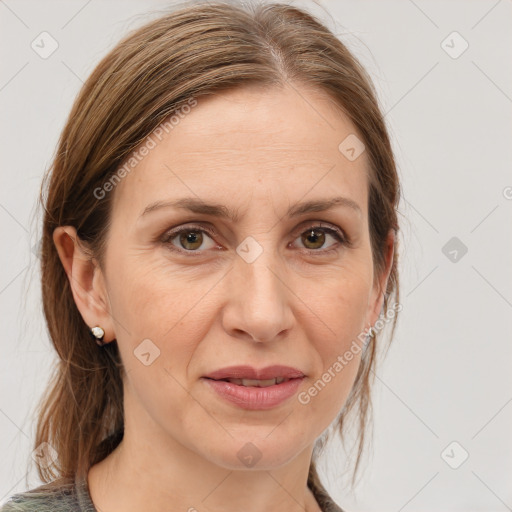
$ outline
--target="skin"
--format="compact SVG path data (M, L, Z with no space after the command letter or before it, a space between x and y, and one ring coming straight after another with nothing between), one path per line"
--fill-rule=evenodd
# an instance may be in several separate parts
M366 152L351 162L338 149L340 142L357 130L323 93L296 86L279 89L245 88L198 100L198 105L116 186L104 268L87 259L71 226L61 226L54 231L54 241L71 284L76 304L87 326L102 326L106 341L117 340L126 372L124 380L125 436L117 450L90 469L88 480L91 495L98 511L234 511L258 512L274 510L293 512L320 510L306 483L314 442L338 415L354 383L360 361L360 352L305 406L295 397L268 411L248 411L229 404L209 389L201 377L218 368L244 363L259 368L278 363L300 368L306 376L298 392L308 390L365 329L374 324L380 314L392 260L394 237L389 232L385 271L375 276L369 238ZM165 207L139 218L145 207L155 201L192 197L238 209L239 222ZM288 219L285 212L292 203L338 196L348 197L360 206L361 212L343 206ZM200 226L212 227L214 235L204 233L196 244L175 236L169 242L161 241L170 228L187 225L195 234ZM351 239L351 246L341 244L330 233L320 231L318 241L305 237L318 222L339 228ZM133 352L144 339L150 339L161 353L149 366L143 365ZM264 250L254 262L248 264L235 250L250 235ZM257 464L248 469L236 454L250 441L262 455ZM190 253L203 251L197 258Z

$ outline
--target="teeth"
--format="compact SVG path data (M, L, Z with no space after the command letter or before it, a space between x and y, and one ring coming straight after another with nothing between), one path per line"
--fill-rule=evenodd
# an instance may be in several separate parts
M247 387L266 387L282 383L289 380L289 379L281 377L276 378L263 380L247 379L238 379L234 378L222 379L237 385L241 385Z

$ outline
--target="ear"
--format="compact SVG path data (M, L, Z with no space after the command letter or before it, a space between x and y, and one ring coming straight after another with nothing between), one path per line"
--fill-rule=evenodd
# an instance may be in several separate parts
M368 304L366 323L365 327L373 326L376 322L380 315L384 304L384 295L386 291L389 277L392 269L395 244L395 234L394 230L390 230L387 237L386 244L385 267L381 274L374 279L374 283Z
M53 233L53 240L58 252L60 260L68 277L75 303L84 321L89 327L100 326L105 332L104 341L108 342L116 339L110 309L110 305L103 274L98 264L90 256L81 242L74 226L58 226Z

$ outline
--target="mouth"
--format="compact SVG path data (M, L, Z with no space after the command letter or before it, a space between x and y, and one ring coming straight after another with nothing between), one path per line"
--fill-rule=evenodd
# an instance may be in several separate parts
M217 396L235 406L250 410L265 410L280 406L285 403L296 394L306 376L302 371L288 366L274 365L259 370L249 366L233 366L215 371L201 378Z
M224 379L209 379L211 380L222 381L231 383L239 386L250 387L267 387L272 386L286 382L290 380L290 378L280 377L275 378L262 380L254 379L226 378Z
M296 368L288 366L278 365L269 366L261 369L257 369L251 366L245 365L241 365L223 368L212 372L203 377L215 380L226 380L239 385L263 387L272 385L279 384L288 379L301 378L305 376L303 372Z

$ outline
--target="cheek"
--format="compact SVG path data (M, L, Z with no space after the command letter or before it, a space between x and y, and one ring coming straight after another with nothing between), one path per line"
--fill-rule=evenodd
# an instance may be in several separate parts
M319 377L313 381L298 395L299 403L304 407L305 421L307 422L309 418L317 418L315 436L320 435L332 422L341 412L353 387L360 363L360 357L355 355L351 362L344 364L340 362L332 363L324 368L324 372Z
M204 338L209 328L202 299L210 286L191 282L178 273L165 270L160 263L158 268L151 262L128 258L113 267L110 281L112 314L116 325L117 338L123 361L128 371L136 371L140 369L142 354L150 354L145 356L146 361L155 360L148 368L159 368L161 372L167 371L179 378L183 377L192 354L200 340ZM169 373L161 375L164 379L169 377ZM152 380L150 385L154 388L156 380Z
M209 286L203 281L195 281L177 270L159 254L152 255L136 253L119 261L113 270L112 286L116 298L112 302L113 314L119 317L119 321L124 321L132 336L162 338L164 334L179 329L196 329L197 322L190 321L189 313L193 311L194 307L206 293Z
M360 366L364 337L361 327L366 309L366 287L362 287L359 295L353 294L346 295L333 293L330 301L324 300L325 307L321 317L329 327L329 336L316 336L315 350L319 357L314 377L310 380L299 401L310 409L308 413L315 417L334 418L342 409L352 389Z
M353 272L343 268L339 273L341 277L332 281L328 284L323 283L322 292L314 295L314 310L321 322L314 322L319 327L315 334L310 332L310 339L315 340L315 348L320 360L312 387L307 390L306 401L309 397L312 411L322 415L340 409L346 400L355 380L361 360L362 346L365 339L364 332L364 324L371 288L368 275L364 272ZM325 334L320 336L320 330Z
M112 309L117 325L118 345L126 372L127 397L130 401L130 407L142 417L145 410L155 421L168 426L172 424L170 417L178 424L183 421L190 405L190 397L186 391L187 369L199 342L204 338L210 326L200 318L202 309L198 287L205 292L203 287L186 286L177 273L165 274L142 264L130 265L120 264L112 281Z
M371 292L370 277L365 270L346 268L338 268L331 278L322 280L322 286L309 295L315 299L311 302L320 319L325 323L329 335L326 340L325 346L328 352L328 346L333 351L342 350L347 341L358 335L364 327L365 317Z

